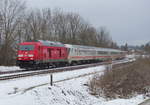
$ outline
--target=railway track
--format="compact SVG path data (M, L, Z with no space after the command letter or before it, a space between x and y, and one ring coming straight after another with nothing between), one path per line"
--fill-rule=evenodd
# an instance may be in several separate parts
M93 67L101 65L107 65L111 63L109 62L102 62L100 63L89 64L83 65L72 66L66 67L57 68L49 69L40 70L36 71L34 70L26 71L28 70L22 71L23 70L15 71L4 72L2 73L1 71L0 80L0 81L4 80L8 80L18 78L32 76L46 74L55 73L59 72L70 71L82 69L90 67ZM118 65L120 64L116 64L114 65Z
M4 69L3 71L0 71L0 75L4 75L4 74L23 73L23 72L29 72L30 71L32 72L32 71L40 71L36 69L28 69L27 71L26 69L20 69L20 70L11 70L11 71L5 71ZM116 60L116 61L114 61L115 64L117 62L118 63L118 62L121 62L122 60ZM100 64L104 64L108 62L101 62ZM85 64L85 65L89 65L89 64ZM44 69L40 69L40 70L44 70ZM99 63L98 63L99 64ZM54 68L53 68L54 69ZM51 70L52 70L52 69Z
M29 72L42 71L47 70L51 70L60 69L60 67L57 67L59 68L55 68L45 69L47 68L43 69L38 69L40 70L34 69L26 69L28 70L25 69L19 70L5 71L0 71L0 77L2 75L9 74L22 73ZM78 66L85 66L94 65L101 64L99 65L106 64L108 63L106 62L103 62L99 63L88 64L82 65L75 65ZM67 67L61 67L62 68L67 68L70 67L68 68L72 67L76 67L74 66L69 66Z

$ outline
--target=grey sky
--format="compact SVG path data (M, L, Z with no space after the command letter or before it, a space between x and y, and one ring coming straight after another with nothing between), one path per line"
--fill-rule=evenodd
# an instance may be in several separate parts
M143 44L149 41L150 41L150 0L26 0L29 7L36 8L52 8L52 9L56 8L60 8L64 11L68 11L78 13L86 20L90 22L93 26L97 27L104 26L108 29L114 41L115 41L119 44L125 44L126 42L130 44L131 45L138 45Z

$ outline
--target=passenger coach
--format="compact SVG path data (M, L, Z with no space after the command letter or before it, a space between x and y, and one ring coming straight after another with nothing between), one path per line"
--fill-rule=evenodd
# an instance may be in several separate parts
M101 61L110 60L121 59L125 57L125 52L123 51L118 50L114 49L106 48L101 48L89 46L74 45L66 44L64 45L69 49L68 58L68 62L71 64L77 64L97 62Z

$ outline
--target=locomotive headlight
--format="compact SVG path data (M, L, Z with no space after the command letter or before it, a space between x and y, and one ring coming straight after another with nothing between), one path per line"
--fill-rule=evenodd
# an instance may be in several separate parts
M18 60L22 60L22 58L18 58Z
M33 57L34 55L33 54L29 54L28 57Z
M32 60L33 60L33 58L29 58Z
M23 55L21 54L19 54L18 57L23 57Z

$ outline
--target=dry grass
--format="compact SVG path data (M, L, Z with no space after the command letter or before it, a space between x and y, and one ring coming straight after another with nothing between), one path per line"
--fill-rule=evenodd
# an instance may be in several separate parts
M127 98L131 97L136 94L144 94L148 93L149 89L148 88L150 85L150 59L139 59L132 65L131 66L121 69L106 70L102 76L96 76L91 80L90 81L89 85L91 92L93 95L104 96L107 98L115 98L119 97L122 98Z

